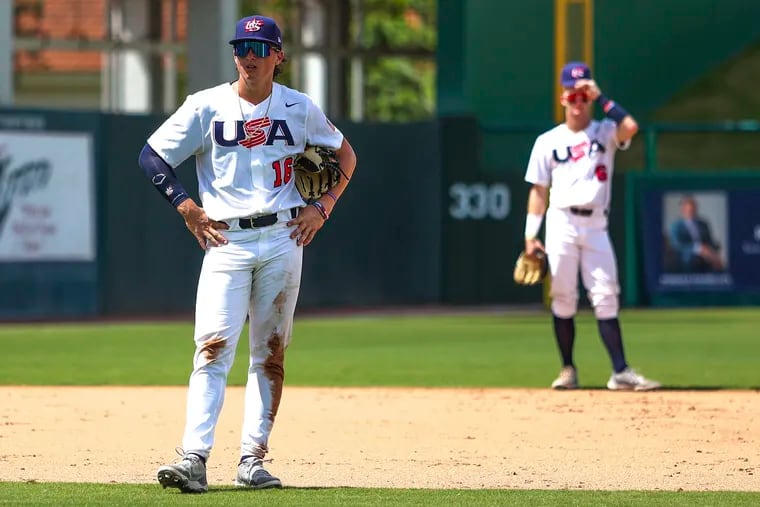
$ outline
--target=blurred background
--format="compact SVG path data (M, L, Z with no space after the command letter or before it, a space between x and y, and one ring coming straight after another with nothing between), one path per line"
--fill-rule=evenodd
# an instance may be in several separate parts
M617 155L609 229L617 250L624 306L754 305L760 303L760 123L760 95L755 91L760 74L760 3L743 0L535 0L531 2L483 0L0 0L0 318L7 320L184 315L192 312L202 253L176 213L151 189L135 160L148 135L194 91L237 78L228 41L238 18L257 12L276 18L283 31L287 62L280 82L308 93L348 137L360 158L355 177L327 226L306 250L300 310L546 304L545 289L515 287L511 269L521 246L528 185L522 179L534 138L561 120L557 71L568 59L588 61L601 88L635 115L642 128L631 149ZM679 196L692 195L718 241L723 268L715 272L674 272L666 266L674 248L669 234ZM194 163L191 159L178 169L180 178L194 190Z

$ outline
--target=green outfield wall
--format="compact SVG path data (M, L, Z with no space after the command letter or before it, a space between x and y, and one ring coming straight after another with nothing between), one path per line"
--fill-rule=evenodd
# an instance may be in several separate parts
M192 311L202 253L178 214L156 193L137 166L137 156L148 135L162 122L162 116L116 115L22 110L0 111L0 143L19 137L33 143L30 149L13 151L0 177L9 226L0 231L0 258L6 249L14 247L17 256L0 259L0 317L15 319L94 316L170 315ZM359 161L352 183L324 229L305 251L301 309L418 305L427 304L540 303L540 288L522 289L512 283L512 264L521 248L523 210L527 192L516 156L508 165L492 167L482 164L483 126L475 118L451 116L427 122L396 124L337 123L354 145ZM52 173L92 174L91 182L72 189L64 178L55 186L8 194L9 183L35 156L49 161ZM86 262L61 246L66 240L54 232L67 229L72 235L87 223L94 246ZM66 154L68 148L45 148L46 140L67 140L82 135L91 139L90 150L81 166ZM526 151L536 131L497 132L509 153ZM194 197L198 199L194 162L188 159L176 171ZM28 229L49 230L37 238L43 249L31 250L23 233ZM72 215L78 201L92 200L87 216Z
M438 0L438 112L443 115L474 115L485 123L540 124L553 121L554 87L556 72L554 61L554 0L537 0L530 2L512 2L500 0ZM593 63L595 75L601 86L643 120L679 90L760 38L760 3L743 0L593 0Z
M446 116L427 122L396 124L337 123L355 147L359 161L352 183L324 229L306 250L300 309L420 305L537 304L543 300L541 287L517 287L512 280L513 263L521 249L525 206L529 185L523 181L522 165L540 128L493 126L469 116ZM0 319L23 319L99 316L163 316L192 312L202 252L176 212L149 185L137 164L137 156L147 137L164 117L16 110L0 112ZM656 167L614 173L609 231L617 252L624 301L627 305L740 304L758 300L752 274L760 256L760 182L757 171L662 171ZM716 219L729 272L697 278L663 270L657 253L664 249L663 240L678 194L694 192ZM178 168L178 173L196 199L195 165L190 159ZM72 174L91 173L91 181L76 188L69 185ZM87 157L70 150L84 135L90 142ZM503 150L503 163L483 162L483 152ZM655 138L645 130L636 145ZM90 237L94 248L77 248ZM733 135L748 136L745 125ZM723 124L722 136L731 134ZM90 200L90 208L78 204Z

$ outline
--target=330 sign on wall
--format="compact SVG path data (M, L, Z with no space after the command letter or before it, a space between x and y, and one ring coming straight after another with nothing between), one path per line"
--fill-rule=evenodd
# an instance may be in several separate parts
M503 183L488 183L479 182L471 183L455 182L449 188L449 216L456 220L482 220L486 219L503 220L508 216L511 210L511 195L509 187Z

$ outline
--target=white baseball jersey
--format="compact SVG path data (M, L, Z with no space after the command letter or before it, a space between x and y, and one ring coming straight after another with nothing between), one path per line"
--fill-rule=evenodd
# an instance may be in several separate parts
M150 136L148 143L173 169L189 157L195 155L199 194L205 211L212 220L223 220L267 214L305 205L294 184L292 170L293 157L304 150L306 143L338 149L342 145L343 135L326 117L322 111L306 94L274 82L271 96L258 104L253 104L239 97L229 82L188 96L183 105Z
M592 121L585 130L577 132L572 131L563 123L540 135L534 143L525 177L527 182L550 188L550 207L557 208L579 207L607 209L609 205L615 152L618 148L627 149L631 142L617 147L615 140L616 125L612 120L606 119L602 121Z

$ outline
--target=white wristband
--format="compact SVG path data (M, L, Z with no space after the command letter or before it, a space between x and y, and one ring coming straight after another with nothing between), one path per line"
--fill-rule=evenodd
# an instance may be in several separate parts
M538 234L542 224L543 216L542 214L533 214L529 213L526 217L525 230L525 239L534 239Z

